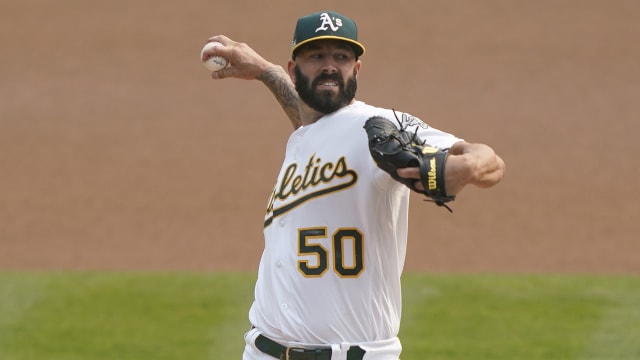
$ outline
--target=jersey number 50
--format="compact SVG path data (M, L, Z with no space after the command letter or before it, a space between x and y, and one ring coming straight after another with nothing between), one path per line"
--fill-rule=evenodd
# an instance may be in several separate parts
M299 243L298 256L315 256L317 260L313 266L308 260L298 260L298 270L306 277L323 277L329 266L329 254L333 253L333 267L335 272L341 277L354 278L359 276L364 269L364 262L363 235L357 228L342 228L335 231L332 236L332 250L330 251L320 243L312 241L315 239L327 239L327 227L320 227L316 228L311 228L299 229L298 239ZM352 256L352 260L347 263L347 256Z

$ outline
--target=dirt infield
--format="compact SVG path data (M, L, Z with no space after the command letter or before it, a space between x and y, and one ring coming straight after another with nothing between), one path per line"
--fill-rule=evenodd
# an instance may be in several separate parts
M179 2L142 0L84 1L6 0L0 6L0 269L105 269L256 270L262 246L262 218L291 127L271 95L258 83L238 80L212 81L197 59L206 37L221 33L249 44L270 60L285 66L296 17L328 8L350 15L359 23L361 41L367 46L359 83L359 100L410 112L435 127L454 133L470 141L491 144L508 164L506 180L491 191L466 189L454 204L452 214L414 197L407 270L461 272L563 272L640 273L640 140L640 46L640 2L616 0L426 1L374 2L363 0L316 2L215 1L187 0Z

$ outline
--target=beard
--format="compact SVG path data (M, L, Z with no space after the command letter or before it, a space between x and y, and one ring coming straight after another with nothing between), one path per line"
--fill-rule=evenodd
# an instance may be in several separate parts
M323 114L328 114L334 112L350 103L355 97L357 88L356 73L355 69L352 75L347 81L346 86L341 76L337 73L320 75L311 82L310 79L302 74L297 64L294 69L296 77L295 88L302 100L311 108ZM338 94L328 91L323 91L317 90L318 84L328 80L332 80L337 82L339 89Z

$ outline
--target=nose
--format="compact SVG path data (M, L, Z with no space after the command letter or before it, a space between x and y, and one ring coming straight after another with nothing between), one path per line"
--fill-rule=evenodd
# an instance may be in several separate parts
M334 61L331 57L326 57L324 62L322 65L322 72L329 73L333 73L337 72L337 68Z

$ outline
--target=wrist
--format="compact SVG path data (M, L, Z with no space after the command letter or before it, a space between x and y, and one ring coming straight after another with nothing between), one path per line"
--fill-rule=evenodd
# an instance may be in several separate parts
M473 182L473 173L471 170L470 160L468 156L464 155L450 155L447 158L445 169L445 182L448 195L455 195L461 191L465 186Z
M267 63L260 67L260 71L258 75L257 74L256 79L262 82L270 81L279 74L285 71L283 69L281 66L270 63Z

